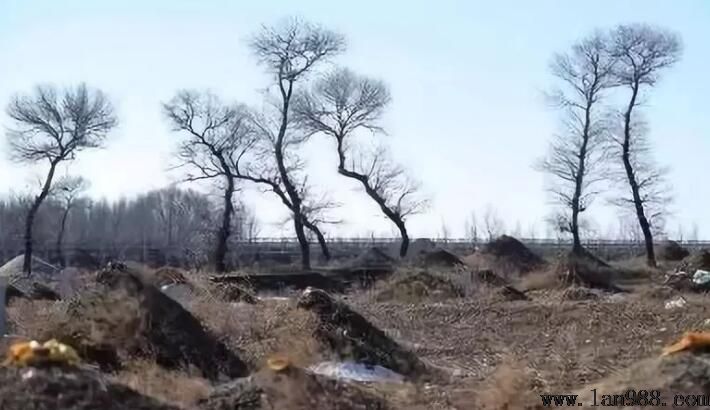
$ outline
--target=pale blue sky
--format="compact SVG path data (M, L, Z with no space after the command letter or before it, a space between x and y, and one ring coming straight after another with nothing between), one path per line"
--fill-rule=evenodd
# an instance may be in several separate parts
M250 54L245 39L262 25L294 14L340 31L347 36L349 49L337 62L388 82L394 99L385 121L395 156L420 180L432 199L431 211L410 220L414 236L437 236L444 220L453 236L462 236L467 215L491 204L512 228L519 221L525 232L534 223L540 236L549 209L542 176L530 168L536 158L543 154L556 124L556 113L546 106L541 92L552 83L546 67L552 55L595 28L607 28L619 23L646 22L676 30L683 38L685 51L682 61L668 73L652 96L647 111L658 161L670 166L676 201L669 231L697 222L701 235L710 236L710 192L705 180L709 170L710 136L706 99L710 92L710 2L699 0L671 1L627 0L583 1L371 1L343 2L319 0L275 1L160 0L156 1L0 0L0 105L4 106L12 93L26 91L39 82L67 84L83 81L108 92L116 104L121 122L105 152L84 153L71 170L88 176L92 183L92 195L113 198L163 186L178 176L166 174L177 136L170 133L160 111L160 102L169 99L178 88L211 88L224 98L260 105L260 91L268 82ZM376 234L392 235L393 230L355 185L334 174L335 160L327 140L317 138L306 149L314 184L348 204L336 213L350 223L330 230L333 235ZM269 223L283 219L284 208L269 195L250 193L246 196L266 225L265 234L291 234L289 225L281 229ZM0 144L0 192L27 190L34 169L22 169L6 161L6 149ZM591 212L603 234L616 222L617 211L598 200ZM0 125L9 125L3 113Z

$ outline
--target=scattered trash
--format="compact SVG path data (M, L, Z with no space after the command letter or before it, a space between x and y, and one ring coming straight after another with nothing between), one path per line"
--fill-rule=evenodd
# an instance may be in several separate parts
M666 301L665 306L666 309L673 309L682 308L686 306L687 302L683 297L679 297L677 298L672 300Z
M710 332L686 332L679 341L663 349L662 355L665 356L682 351L689 350L705 349L710 347Z
M708 271L699 269L694 272L693 279L692 279L695 284L701 285L705 285L710 283L710 271Z
M351 361L339 362L328 361L320 363L309 367L308 370L316 374L336 379L340 379L364 382L385 382L400 383L404 382L404 376L398 373L384 367L376 365L368 365Z
M14 344L9 348L6 359L2 365L13 365L19 367L33 366L70 365L74 365L78 364L80 360L78 354L73 348L54 339L41 344L34 340L27 342L22 342Z

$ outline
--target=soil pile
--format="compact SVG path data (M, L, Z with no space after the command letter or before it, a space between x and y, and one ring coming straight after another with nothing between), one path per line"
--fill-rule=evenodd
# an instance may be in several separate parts
M54 337L76 348L82 357L109 369L119 367L127 357L141 356L154 359L158 365L168 368L195 368L206 378L214 381L225 376L231 378L244 376L248 373L245 363L213 335L207 331L195 317L178 303L144 280L140 274L129 269L123 270L114 268L103 271L99 276L105 285L105 289L84 294L72 304L67 319L48 332L44 339Z
M678 270L686 272L692 275L698 270L710 270L710 252L704 249L692 253L688 256L682 260L681 264L679 265Z
M513 237L505 235L503 235L485 245L482 250L466 258L467 264L476 267L491 269L504 276L511 272L522 274L528 273L544 266L545 262L542 258L533 252L522 243Z
M688 352L664 357L658 357L646 359L600 382L580 390L577 402L583 403L591 409L594 402L592 389L596 389L597 397L597 405L606 405L602 401L602 395L618 395L622 397L630 388L639 393L640 386L649 392L659 391L661 399L670 408L680 407L693 409L706 407L708 402L703 402L710 393L710 356L706 353L692 353ZM675 395L700 395L699 400L695 401L692 396L689 402L677 403L673 402ZM644 406L630 406L627 408L642 408L663 405L654 403L648 403ZM618 403L615 407L623 407L623 403Z
M185 284L189 283L186 276L186 272L179 268L168 266L163 267L159 268L153 272L153 284L158 287L174 284Z
M215 283L214 289L216 296L221 300L228 302L239 302L251 304L254 304L258 302L257 296L250 290L244 286L234 283L225 282L221 283Z
M216 388L210 396L199 404L200 410L228 410L241 409L248 410L287 409L300 410L323 409L356 410L383 410L388 408L383 399L365 390L361 385L337 380L316 375L299 368L291 367L278 372L269 369L265 369L247 378L239 379Z
M690 252L685 248L684 248L677 242L669 240L663 243L658 246L657 252L661 259L669 261L680 261L689 256Z
M385 252L379 248L375 247L371 247L362 253L349 264L350 267L361 268L390 268L395 264L395 260Z
M451 281L447 278L427 272L418 272L398 278L391 282L386 284L384 288L375 295L375 300L380 301L396 301L410 303L414 303L426 299L435 299L440 300L460 297L464 296L464 292Z
M424 266L431 267L448 267L465 266L465 264L461 258L453 253L444 249L436 249L432 251L424 252L420 255L421 262Z
M623 292L623 290L616 286L613 282L619 273L604 262L587 251L583 251L579 253L570 252L558 260L556 268L556 272L562 284L568 286L578 286L614 292Z
M59 295L57 289L60 269L37 257L32 257L31 267L32 271L28 276L23 273L24 255L19 255L0 267L0 276L8 277L7 302L12 298L21 298L37 300L59 300Z
M54 368L45 369L31 368L18 369L14 368L0 367L0 407L4 410L93 410L97 409L110 410L179 410L175 407L161 403L154 399L140 394L123 385L111 383L101 379L96 373L82 370L65 370Z
M327 293L319 289L309 288L302 293L297 302L298 307L315 313L319 323L314 333L314 337L325 346L340 360L351 360L365 364L378 365L392 370L408 377L417 377L422 375L427 371L426 367L415 354L405 349L362 316L343 303L335 300Z

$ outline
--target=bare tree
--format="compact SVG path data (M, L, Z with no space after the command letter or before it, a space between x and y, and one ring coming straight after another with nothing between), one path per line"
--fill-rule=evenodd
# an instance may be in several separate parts
M487 241L490 242L504 233L505 233L505 223L500 217L494 207L489 204L486 207L483 220L484 228L486 232L487 236Z
M55 251L58 259L63 268L66 262L63 252L63 244L68 218L72 210L78 202L79 196L84 193L89 186L89 182L81 176L69 176L59 179L52 190L51 196L59 202L62 208L59 226L57 233Z
M635 213L644 238L647 264L652 267L656 267L653 239L653 231L654 219L661 221L665 205L670 199L664 178L666 170L655 165L650 158L650 150L642 120L638 119L638 108L642 103L642 95L644 88L652 88L659 80L660 72L676 63L681 56L681 43L678 36L666 30L645 25L622 25L616 28L611 37L611 46L612 54L616 61L613 72L615 82L628 90L628 103L620 116L623 130L612 137L616 147L616 155L620 158L623 165L623 176L630 190L630 197L623 198L619 201L622 205L631 206Z
M164 111L174 130L183 132L188 136L180 144L177 155L180 161L180 166L188 166L195 174L189 173L186 180L190 181L205 180L213 180L222 182L223 198L223 206L221 224L218 233L214 256L215 269L219 272L227 271L225 258L228 251L228 242L231 234L232 220L235 211L234 204L234 194L237 189L235 176L232 164L254 146L256 139L256 131L252 124L250 113L244 105L224 105L214 94L189 91L180 91L170 102L163 105Z
M15 127L9 130L8 136L11 158L19 162L32 164L46 161L49 167L40 192L34 199L26 217L24 238L25 246L23 270L26 274L31 272L33 244L32 230L37 211L50 192L57 167L62 162L74 160L78 153L86 149L102 147L107 135L118 123L112 106L102 91L89 89L86 85L82 84L59 91L55 86L37 86L32 94L14 96L6 109L8 116L15 122Z
M597 32L574 45L570 52L556 55L551 65L552 74L558 78L562 86L554 91L551 96L557 106L563 110L562 133L555 136L551 144L549 152L537 168L553 177L556 181L549 190L555 202L563 206L556 225L571 233L573 240L573 252L581 253L583 249L580 238L579 220L580 214L587 210L597 193L594 185L603 178L601 171L605 162L604 140L606 128L600 102L606 89L612 86L612 75L613 61L607 48L605 38Z
M389 92L383 82L356 75L349 70L341 68L329 73L316 83L310 91L299 94L295 106L295 116L300 126L307 134L322 133L334 139L338 160L338 172L345 177L358 181L363 187L366 193L380 208L383 213L399 230L402 240L400 248L400 256L405 257L410 243L405 221L406 216L420 211L427 201L418 198L418 185L407 178L403 168L392 164L384 147L377 148L368 153L362 152L354 153L356 134L361 130L376 132L384 132L379 122L386 106L390 100Z
M478 224L477 217L475 212L471 212L470 217L466 221L465 227L467 238L471 240L474 250L476 249L478 244L479 238Z
M293 216L294 229L301 248L303 269L310 268L310 253L309 244L304 229L307 223L303 210L303 182L296 181L299 162L293 152L305 138L289 127L292 123L291 115L293 98L296 85L305 81L310 73L320 65L341 52L344 48L344 41L341 35L303 21L293 19L278 27L263 27L261 31L252 38L251 45L253 52L273 77L278 92L275 107L275 114L265 121L259 121L263 137L270 142L269 152L275 167L275 178L269 179L279 186L278 190L284 194L288 200L288 206ZM314 225L316 236L321 232Z

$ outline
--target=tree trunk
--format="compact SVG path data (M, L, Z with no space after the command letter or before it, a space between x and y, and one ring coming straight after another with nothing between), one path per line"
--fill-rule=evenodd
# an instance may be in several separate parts
M627 178L632 192L632 196L634 207L640 227L643 232L646 252L647 265L652 268L657 266L653 241L653 237L649 221L646 217L642 199L640 194L640 190L631 161L630 145L631 141L631 120L633 108L635 107L640 84L637 80L631 85L632 91L632 95L625 113L624 124L624 140L622 148L622 159Z
M66 224L70 210L70 205L67 206L63 213L59 230L57 237L56 244L56 249L55 247L57 257L60 262L60 265L63 269L66 265L66 262L64 258L62 247L64 234L65 232Z
M584 179L586 167L586 159L589 140L590 137L589 132L591 124L591 110L593 101L590 97L585 108L585 119L582 137L583 141L579 153L577 174L575 180L575 191L572 200L571 208L572 212L571 230L573 237L573 245L572 252L580 255L583 251L579 231L579 213L582 211L580 202L582 194L582 189L584 185Z
M408 250L410 241L406 227L403 220L399 219L399 221L395 223L400 232L401 236L400 253L399 251L400 258L406 257Z
M228 249L228 241L231 231L231 221L234 210L233 201L233 194L235 189L233 177L227 176L226 179L227 185L224 192L224 209L222 217L222 224L218 232L215 254L215 268L218 273L226 272L227 268L226 263L226 257Z
M304 226L316 235L317 240L321 249L322 254L326 261L331 261L331 256L326 240L324 236L318 227L309 221L305 221Z
M297 238L299 242L301 253L301 265L304 270L308 270L311 268L310 253L310 245L305 234L304 230L304 226L301 220L301 216L294 215L294 226Z
M302 200L296 188L292 182L285 163L284 152L284 139L287 131L290 99L292 95L293 87L293 80L288 80L288 87L284 88L284 79L279 79L279 84L282 96L281 123L274 147L276 161L280 177L291 203L295 229L302 255L302 268L306 270L310 269L310 246L304 231L303 215L301 210L302 206Z
M51 187L57 164L59 163L59 160L54 160L50 162L50 168L40 193L35 199L27 214L25 225L24 240L24 249L23 272L27 275L31 274L32 264L33 240L32 232L35 218L39 208L48 195Z

